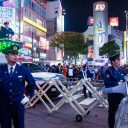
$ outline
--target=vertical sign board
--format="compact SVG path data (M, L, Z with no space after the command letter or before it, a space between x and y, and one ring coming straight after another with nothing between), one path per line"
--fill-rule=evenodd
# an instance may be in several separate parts
M94 30L94 38L93 36L94 40L93 38L94 42L94 60L99 59L100 55L99 57L99 48L103 46L104 43L108 42L108 4L106 2L102 1L99 1L93 4L93 11L94 25L93 24Z
M3 26L4 22L6 22L6 21L10 23L10 27L15 31L15 9L13 8L8 7L4 7L0 6L0 26Z

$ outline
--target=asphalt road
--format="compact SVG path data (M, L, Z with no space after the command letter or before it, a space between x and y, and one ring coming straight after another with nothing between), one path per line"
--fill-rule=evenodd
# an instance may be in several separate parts
M101 108L95 107L88 116L84 117L84 118L82 122L77 122L75 121L75 117L77 113L69 106L71 105L66 104L59 109L58 111L51 114L48 114L48 113L44 106L40 103L41 104L37 104L34 108L30 108L26 110L25 121L25 128L108 128L107 123L107 118L108 114L106 109L105 108Z

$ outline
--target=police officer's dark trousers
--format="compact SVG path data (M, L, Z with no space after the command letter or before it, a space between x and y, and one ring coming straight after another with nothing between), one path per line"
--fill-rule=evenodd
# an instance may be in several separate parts
M109 128L114 128L115 123L115 119L116 113L118 109L120 103L123 97L123 95L119 94L109 94L108 96L109 110L108 120Z
M2 116L1 121L1 128L12 128L12 123L14 127L15 128L24 128L24 106L25 105L21 104L21 101L14 101L16 102L12 102L8 104L4 104L0 105L0 114L2 115L1 118Z

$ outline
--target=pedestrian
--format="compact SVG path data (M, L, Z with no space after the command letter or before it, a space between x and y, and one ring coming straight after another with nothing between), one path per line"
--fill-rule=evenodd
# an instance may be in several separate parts
M2 25L0 32L0 38L10 38L14 35L14 31L9 27L9 22L5 22L4 24L4 28Z
M62 73L66 78L67 76L67 68L65 64L62 69Z
M73 78L73 74L74 76L73 71L74 70L72 65L70 65L68 69L68 78Z
M31 74L28 69L23 66L19 64L17 64L18 56L18 47L16 46L12 46L10 47L4 51L4 53L6 57L8 63L3 65L0 65L0 124L1 128L12 128L12 122L14 127L15 128L25 128L24 123L24 110L25 110L24 106L29 100L28 96L29 97L30 95L31 98L33 96L36 85L34 80ZM26 88L25 85L26 81L28 84L28 93L29 96L25 95Z
M110 57L109 58L111 62L111 65L113 66L108 67L105 72L104 82L105 86L105 88L108 88L118 86L118 82L121 82L119 81L124 80L124 75L125 75L124 71L120 68L120 60L119 53L118 55L114 55ZM109 128L114 128L115 122L115 115L119 106L119 105L121 101L124 97L124 95L123 94L115 93L110 93L112 94L108 94L109 112L108 110L109 113L108 118L108 120Z
M80 75L81 73L81 79L91 78L90 77L90 73L86 64L82 66L84 67L81 68ZM83 93L85 98L87 98L87 89L83 84ZM89 90L89 96L91 99L92 95L91 92Z
M58 66L56 68L56 73L62 74L62 70L61 63L58 63Z

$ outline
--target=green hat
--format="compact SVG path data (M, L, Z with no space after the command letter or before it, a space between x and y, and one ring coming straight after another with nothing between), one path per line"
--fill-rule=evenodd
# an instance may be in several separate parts
M13 45L3 51L3 53L7 55L8 54L18 54L18 49L20 48L16 45Z

